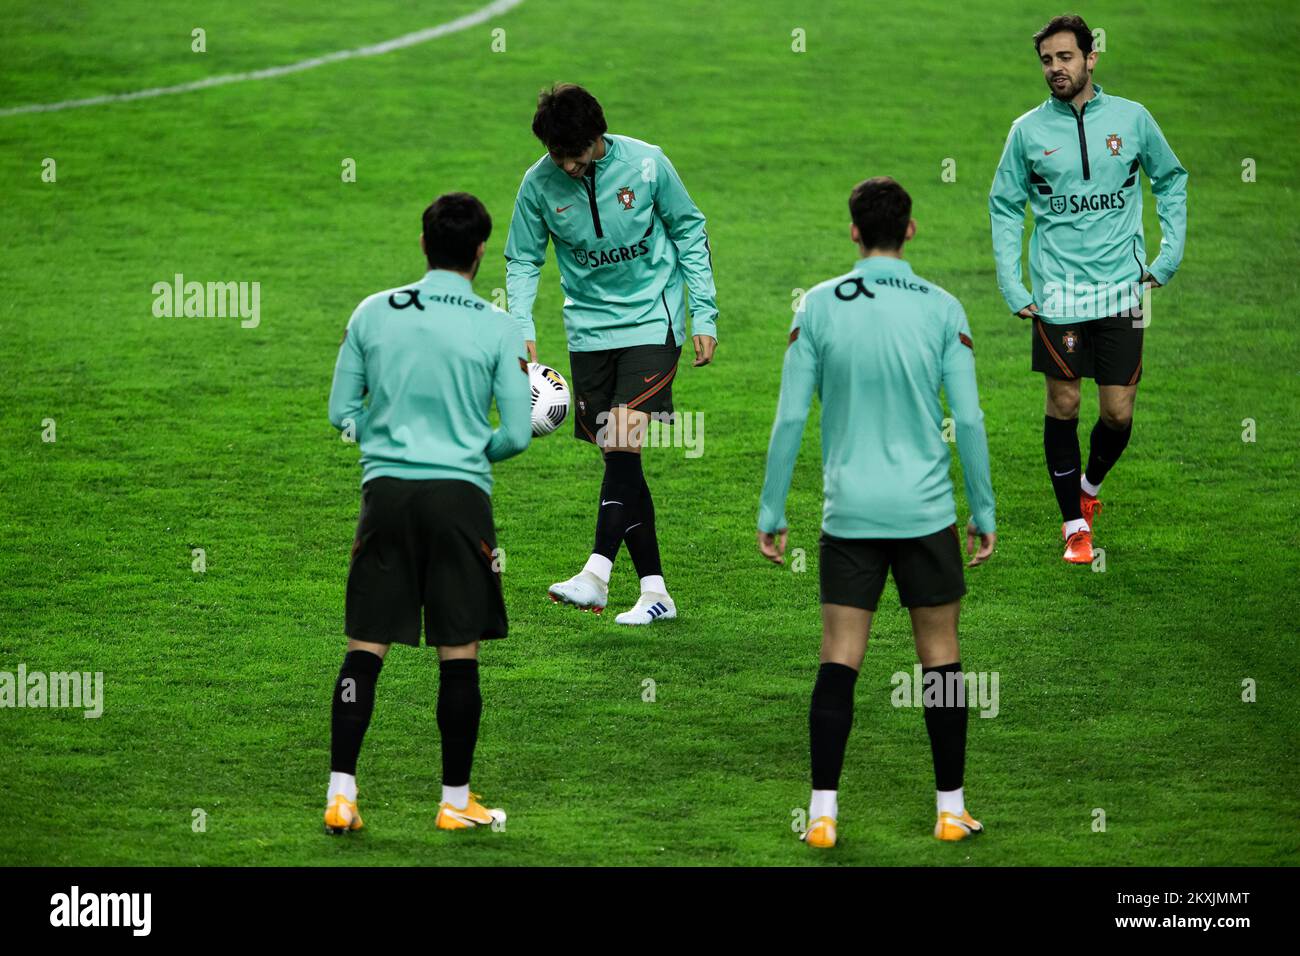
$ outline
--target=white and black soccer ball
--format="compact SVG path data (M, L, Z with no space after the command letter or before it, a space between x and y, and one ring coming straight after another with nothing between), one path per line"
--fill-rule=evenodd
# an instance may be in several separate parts
M538 363L529 363L528 369L531 392L531 413L532 435L542 436L552 433L563 423L568 414L570 403L570 393L567 383L557 370Z

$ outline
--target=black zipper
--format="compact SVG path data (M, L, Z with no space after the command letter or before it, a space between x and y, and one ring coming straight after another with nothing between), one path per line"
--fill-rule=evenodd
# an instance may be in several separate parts
M1090 179L1090 169L1087 144L1084 126L1084 113L1087 104L1085 103L1075 114L1078 132L1081 155L1083 178L1085 181Z
M584 176L583 181L587 191L592 219L596 238L603 238L603 232L597 207L595 185L595 165L593 161L589 168L589 176Z

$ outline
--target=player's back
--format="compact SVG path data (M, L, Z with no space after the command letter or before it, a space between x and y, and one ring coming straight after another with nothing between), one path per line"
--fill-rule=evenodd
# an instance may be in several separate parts
M943 414L939 394L943 382L945 350L965 326L958 303L945 291L914 274L905 260L876 256L859 261L852 271L815 287L807 296L798 334L811 336L818 358L825 499L823 528L836 537L869 538L920 537L955 522L948 446L943 438Z
M508 315L476 296L467 278L448 270L432 270L415 285L371 295L356 311L347 333L361 355L370 402L357 429L365 480L382 476L409 478L459 478L471 480L490 492L492 471L485 451L493 434L489 414L501 362L518 367L522 345Z

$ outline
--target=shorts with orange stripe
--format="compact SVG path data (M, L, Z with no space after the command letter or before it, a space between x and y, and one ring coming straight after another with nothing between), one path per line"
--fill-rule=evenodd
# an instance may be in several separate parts
M571 385L575 404L575 438L594 443L601 428L613 429L608 414L612 408L623 405L651 414L672 415L672 388L682 347L675 343L670 325L664 345L645 345L586 352L570 352Z
M1052 325L1036 318L1032 320L1032 370L1060 380L1094 379L1098 385L1136 385L1141 379L1144 328L1141 320L1126 315Z

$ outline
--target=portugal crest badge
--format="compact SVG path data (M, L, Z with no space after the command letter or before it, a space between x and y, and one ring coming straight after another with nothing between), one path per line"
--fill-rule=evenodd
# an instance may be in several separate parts
M1078 338L1074 330L1067 330L1062 337L1062 341L1066 348L1067 353L1075 353L1075 347L1078 343Z
M624 209L632 209L635 197L634 191L627 187L622 187L618 192L616 197L622 205Z
M1052 212L1056 214L1061 214L1065 212L1066 206L1066 198L1063 196L1052 196L1050 199L1050 207Z
M1110 151L1112 156L1118 156L1122 147L1122 140L1117 134L1111 133L1106 139L1105 144Z

